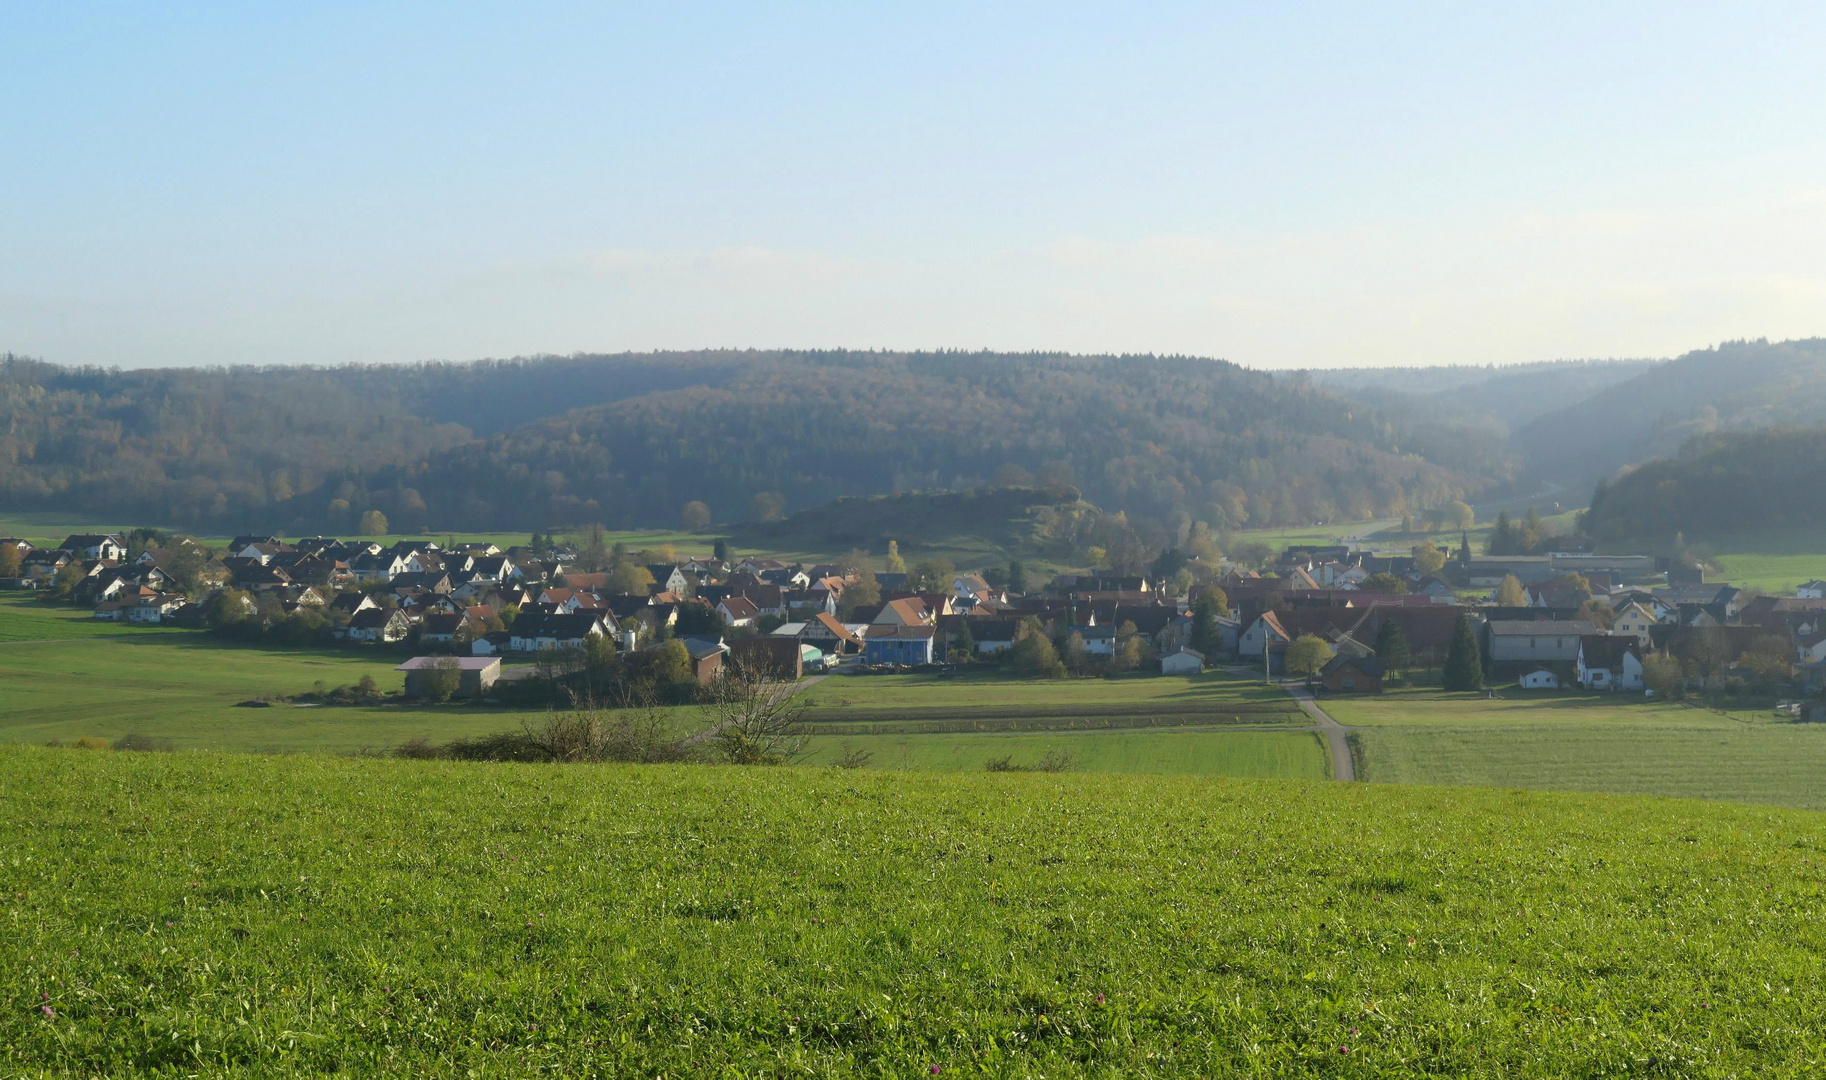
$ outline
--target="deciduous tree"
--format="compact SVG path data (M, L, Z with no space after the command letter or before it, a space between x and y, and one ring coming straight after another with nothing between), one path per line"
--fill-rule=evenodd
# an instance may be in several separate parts
M1286 649L1284 662L1288 670L1296 674L1309 677L1317 675L1336 653L1327 642L1315 635L1305 634L1295 639Z

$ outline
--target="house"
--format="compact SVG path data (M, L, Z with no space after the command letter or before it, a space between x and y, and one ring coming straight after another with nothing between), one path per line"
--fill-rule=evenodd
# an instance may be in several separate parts
M184 596L173 594L155 594L151 596L141 596L135 605L126 610L125 614L127 621L142 624L159 624L164 622L167 616L173 613L188 602Z
M1613 634L1635 637L1641 646L1647 648L1651 640L1651 628L1659 623L1654 613L1641 603L1633 601L1614 611L1612 629Z
M872 621L877 624L895 626L920 626L932 624L935 620L934 614L922 599L915 597L909 597L885 602Z
M685 574L681 566L665 564L649 564L644 567L651 575L661 591L683 594L688 592L694 581Z
M1385 668L1383 661L1372 656L1357 656L1341 654L1333 657L1322 669L1318 677L1319 686L1332 693L1381 693Z
M744 596L727 596L718 602L716 609L726 626L739 628L753 625L759 619L759 612L755 604Z
M786 598L789 611L796 615L821 612L834 614L837 610L837 604L839 593L827 590L807 589L796 589L788 592Z
M909 625L876 623L868 625L864 642L864 661L871 665L915 665L933 663L936 628L930 625Z
M454 697L480 698L493 686L500 676L501 665L499 659L494 657L415 657L397 666L394 670L406 673L404 692L413 697L428 697L426 684L430 675L439 668L454 667L459 675Z
M34 586L39 586L53 581L64 567L76 560L70 554L59 549L36 549L26 553L21 562L21 579L30 583Z
M425 615L420 632L420 641L428 643L451 644L466 643L481 635L483 628L481 621L473 617L467 612L455 613L438 612Z
M405 614L399 611L375 608L357 612L343 630L343 636L348 640L366 643L394 643L405 639L411 630L411 622Z
M1263 612L1238 639L1237 652L1238 658L1245 661L1259 661L1266 651L1270 657L1270 671L1278 670L1280 656L1294 637L1285 627L1275 612Z
M821 612L800 624L796 636L801 642L818 645L825 653L849 654L862 651L863 641L859 631L847 626L830 613ZM783 626L774 633L780 634L787 628Z
M731 649L720 639L688 637L679 639L686 651L695 677L700 684L707 684L714 680L722 671L725 658Z
M1160 661L1161 670L1164 675L1197 675L1203 671L1205 660L1204 655L1188 646L1183 646L1163 656Z
M124 560L128 552L123 539L118 534L75 534L66 538L58 548L77 559Z
M1643 667L1639 653L1640 646L1634 638L1610 635L1588 635L1581 638L1575 669L1578 684L1589 690L1643 690Z
M1113 655L1117 631L1117 627L1110 625L1074 626L1071 632L1078 635L1084 644L1086 653L1092 656L1107 657Z
M1558 675L1552 667L1544 664L1537 664L1522 674L1518 679L1518 685L1523 689L1537 690L1546 689L1558 689L1560 685Z
M803 675L801 643L795 638L757 637L736 640L729 645L728 664L744 675L786 681L795 681Z
M1826 581L1815 579L1801 585L1796 589L1795 597L1802 599L1826 599Z
M533 612L521 614L509 630L511 651L529 653L549 649L582 649L592 637L601 637L606 631L600 613L586 612L549 614Z
M361 592L343 592L335 596L329 603L330 610L335 613L351 617L359 612L378 609L380 605L369 595Z
M978 655L992 655L1011 648L1021 625L1020 619L972 619L968 624Z
M1486 628L1488 646L1487 653L1492 663L1523 663L1531 666L1540 662L1567 662L1577 660L1581 637L1595 634L1595 627L1589 620L1544 620L1534 621L1492 620Z

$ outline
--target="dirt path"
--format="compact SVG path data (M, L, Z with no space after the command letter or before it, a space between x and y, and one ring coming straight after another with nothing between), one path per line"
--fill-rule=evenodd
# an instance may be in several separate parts
M1332 775L1335 780L1349 782L1356 779L1348 738L1350 729L1340 724L1319 706L1311 693L1305 687L1293 684L1286 684L1286 688L1299 706L1316 724L1319 731L1323 732L1330 749L1332 764Z

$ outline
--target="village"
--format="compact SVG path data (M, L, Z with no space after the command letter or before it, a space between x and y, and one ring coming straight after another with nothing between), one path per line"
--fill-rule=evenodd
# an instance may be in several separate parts
M1481 555L1424 541L1399 555L1348 544L1289 548L1251 568L1226 560L1172 574L1062 573L1035 587L999 567L960 573L943 559L878 572L860 552L841 562L807 565L762 555L679 557L670 549L585 551L579 543L539 536L505 550L492 543L238 536L219 549L178 537L159 547L118 534L77 534L52 549L0 538L12 575L1 584L92 609L95 620L233 631L239 637L399 652L410 692L416 672L455 663L466 672L456 696L482 696L503 675L502 661L529 663L610 650L629 654L678 642L698 683L711 684L730 664L791 680L809 673L894 673L998 663L1014 676L1192 674L1223 665L1270 679L1300 676L1320 694L1364 694L1445 669L1462 621L1475 635L1482 686L1650 694L1709 687L1773 697L1818 694L1826 677L1826 582L1810 581L1791 596L1767 596L1708 581L1700 565L1651 555L1558 551L1535 555Z

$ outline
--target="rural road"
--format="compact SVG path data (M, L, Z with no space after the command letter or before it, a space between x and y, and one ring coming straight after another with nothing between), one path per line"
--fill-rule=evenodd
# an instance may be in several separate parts
M1347 782L1355 780L1354 763L1347 738L1349 729L1340 724L1319 706L1310 691L1301 686L1286 683L1285 687L1300 707L1315 723L1324 735L1331 751L1333 779Z

